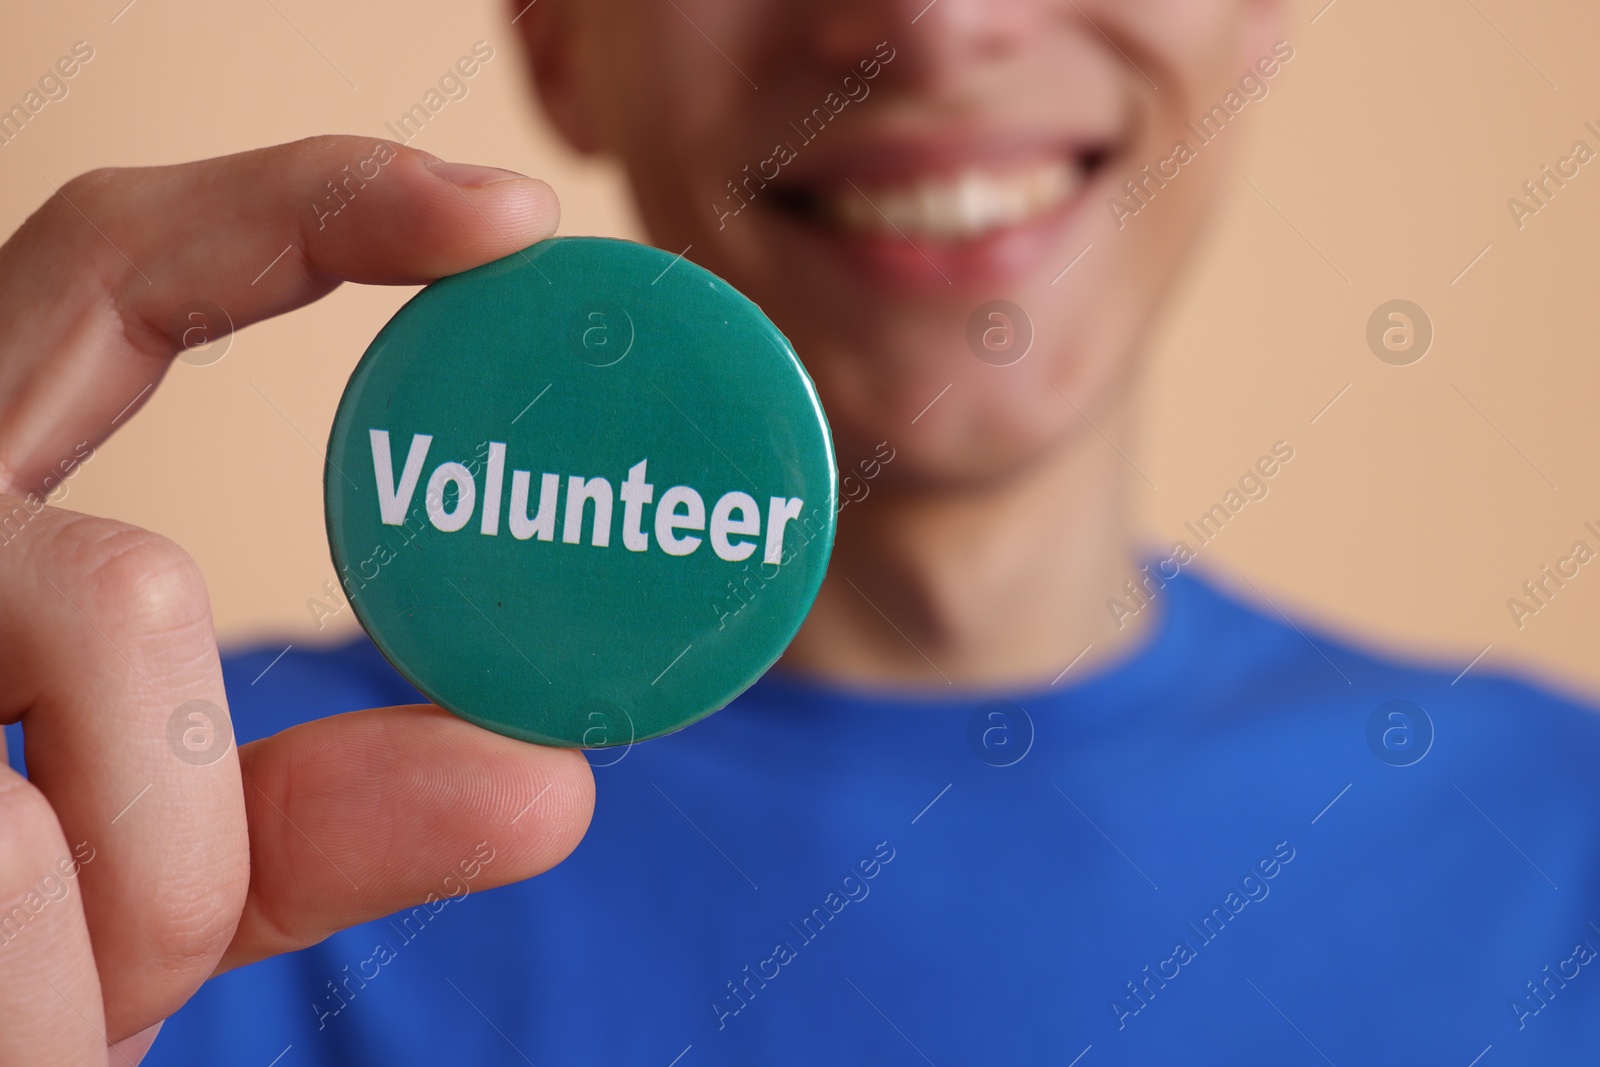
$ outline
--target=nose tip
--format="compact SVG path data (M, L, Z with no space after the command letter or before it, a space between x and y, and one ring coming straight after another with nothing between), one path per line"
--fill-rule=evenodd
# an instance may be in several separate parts
M815 13L812 35L818 55L831 63L850 64L883 41L918 60L918 65L956 62L968 57L992 58L1023 44L1054 0L828 0Z
M849 64L893 32L897 25L904 24L886 9L902 6L896 1L876 3L869 0L842 0L836 3L831 1L819 5L811 34L817 54L826 61L841 65Z

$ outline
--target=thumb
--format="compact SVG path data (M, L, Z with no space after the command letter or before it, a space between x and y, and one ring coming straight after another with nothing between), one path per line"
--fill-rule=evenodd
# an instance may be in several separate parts
M85 441L96 445L145 401L193 325L202 325L206 339L315 301L345 280L383 284L420 284L508 255L556 232L560 206L547 184L512 172L453 163L385 141L352 137L320 137L275 147L176 166L99 170L65 183L0 250L0 457L0 491L39 488L56 463Z

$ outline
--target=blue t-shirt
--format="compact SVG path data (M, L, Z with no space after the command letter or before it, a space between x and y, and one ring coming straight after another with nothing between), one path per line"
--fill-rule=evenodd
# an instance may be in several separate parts
M1297 628L1186 575L1158 594L1160 617L1142 647L1119 664L1036 691L911 698L857 692L773 673L719 714L598 768L593 827L569 860L545 876L343 932L316 947L214 980L169 1022L146 1063L349 1067L368 1064L574 1065L1003 1064L1547 1065L1600 1062L1600 724L1590 708L1475 666L1464 675L1378 657L1305 624ZM252 686L279 648L237 654L223 662L238 735L244 741L322 714L419 700L364 639L334 649L289 652Z

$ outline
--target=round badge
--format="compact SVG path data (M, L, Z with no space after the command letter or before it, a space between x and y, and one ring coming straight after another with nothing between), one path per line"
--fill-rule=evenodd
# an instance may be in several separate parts
M358 620L394 667L434 703L479 726L536 743L591 748L631 744L676 730L724 706L769 669L798 630L821 584L834 535L838 480L829 432L814 386L787 341L755 304L711 273L677 256L630 242L597 238L555 238L425 288L396 314L369 347L347 385L330 435L324 484L327 526L335 566Z

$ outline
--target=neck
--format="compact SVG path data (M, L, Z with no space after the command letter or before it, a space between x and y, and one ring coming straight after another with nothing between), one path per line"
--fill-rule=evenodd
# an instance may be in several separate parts
M1147 612L1116 626L1105 605L1139 569L1131 538L1128 463L1096 431L1081 423L1054 454L997 484L961 489L873 485L867 497L842 509L829 571L810 615L782 660L794 672L867 687L917 689L1026 687L1065 681L1116 655L1142 634ZM1127 422L1123 404L1096 419L1118 441Z

